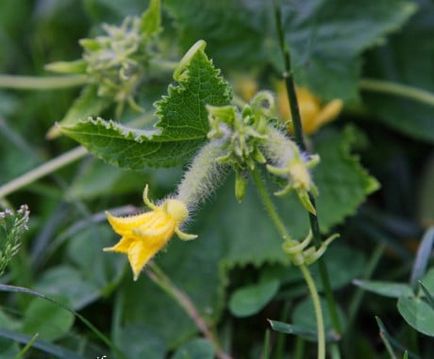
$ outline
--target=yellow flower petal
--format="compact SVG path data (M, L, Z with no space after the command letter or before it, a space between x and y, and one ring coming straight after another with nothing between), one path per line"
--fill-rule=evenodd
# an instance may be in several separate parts
M318 98L310 92L307 88L301 87L297 87L296 91L301 119L302 121L303 131L308 134L315 133L320 127L336 118L342 110L343 104L342 100L338 99L333 100L323 106ZM283 81L277 85L278 100L279 110L282 117L285 121L288 121L288 128L289 132L293 132L292 120L285 87Z
M137 227L143 223L150 221L156 214L152 211L136 215L124 217L118 217L114 216L108 212L106 212L108 222L109 222L113 229L116 233L122 236L128 233L131 233L131 228Z
M110 252L128 253L128 251L130 247L134 240L132 237L122 237L120 241L115 245L111 247L107 247L103 249L103 251Z
M159 250L156 247L155 250L151 250L151 248L146 248L146 243L141 241L137 241L132 244L128 253L128 257L134 276L134 280L136 281L141 271L145 265L155 254Z
M339 99L335 99L327 104L318 115L315 122L316 122L318 128L325 124L337 118L341 111L342 111L343 105L343 101Z
M141 271L148 261L160 250L167 244L175 232L179 234L182 239L192 239L196 236L186 234L180 231L179 226L188 218L188 210L184 203L175 199L168 199L158 206L152 204L152 210L148 212L133 216L127 217L116 217L107 212L107 218L114 231L122 237L120 241L112 247L104 248L104 251L118 252L127 254L132 269L134 274L134 280L136 280ZM150 202L147 197L147 188L144 195L145 201L149 205Z

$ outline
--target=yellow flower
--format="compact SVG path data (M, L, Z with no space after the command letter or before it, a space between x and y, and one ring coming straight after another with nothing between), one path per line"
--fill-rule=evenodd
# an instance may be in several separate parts
M341 111L343 106L343 101L339 99L335 99L323 105L321 103L319 99L315 96L306 88L302 87L298 87L296 90L301 118L304 132L308 134L314 133L325 124L337 118ZM288 128L291 133L293 133L292 122L285 86L283 82L279 82L277 91L278 93L278 104L280 113L285 120L288 120Z
M127 254L134 276L136 281L141 271L148 261L160 250L164 247L175 233L183 240L189 240L194 239L198 236L182 232L179 227L188 217L188 210L186 206L182 201L175 199L167 199L161 205L157 206L148 199L148 186L146 186L144 192L143 198L144 202L152 211L128 217L116 217L107 212L107 218L114 231L121 236L120 241L112 247L104 248L104 251L117 252Z
M245 74L239 74L235 76L234 77L234 87L235 93L239 94L242 99L247 102L251 100L257 92L258 90L258 84L255 79Z

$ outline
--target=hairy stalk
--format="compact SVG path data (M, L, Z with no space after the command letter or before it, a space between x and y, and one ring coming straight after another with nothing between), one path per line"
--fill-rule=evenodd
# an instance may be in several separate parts
M154 263L150 263L145 267L145 271L151 280L155 283L179 304L183 309L187 313L204 336L210 341L213 346L218 359L231 359L230 355L224 352L218 339L211 329L208 326L206 322L197 309L189 296L174 284L158 266Z
M376 92L393 95L399 96L426 104L430 106L434 106L434 95L432 92L410 86L396 83L388 81L365 78L359 81L359 88L362 90Z
M318 359L325 359L325 333L323 315L320 300L316 286L309 269L305 264L303 264L298 266L303 275L305 281L308 287L312 302L313 302L317 328L318 352ZM252 171L252 177L259 194L262 202L267 212L283 240L291 238L287 230L274 205L262 179L257 171Z
M88 153L86 149L80 146L73 149L63 154L20 176L7 183L0 187L0 198L6 197L8 195L21 188L26 186L39 179L61 168L83 157Z
M13 75L0 74L0 88L5 88L23 90L45 90L58 89L82 86L87 83L87 75L59 76L50 76L40 77Z
M273 0L276 28L278 36L279 44L281 50L284 63L284 71L283 75L288 97L294 129L295 140L300 149L306 153L306 147L304 139L301 118L296 93L294 80L292 70L289 50L285 42L280 4L279 0ZM337 307L333 292L331 286L328 272L326 264L322 258L319 258L318 264L321 282L326 298L331 320L336 336L339 337L341 332L341 324L338 316ZM308 212L309 220L315 245L320 245L322 241L320 232L318 219L316 215ZM316 213L316 203L313 195L309 192L309 198Z
M217 179L224 174L224 168L216 160L222 153L221 143L215 140L208 143L199 151L190 165L177 189L177 193L176 198L186 204L187 208L192 211L199 204L212 194L215 189L215 183L218 183Z

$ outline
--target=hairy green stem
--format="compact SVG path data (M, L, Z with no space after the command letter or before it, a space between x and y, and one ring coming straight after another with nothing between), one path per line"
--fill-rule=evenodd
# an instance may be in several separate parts
M59 76L44 76L46 77L28 76L12 75L0 74L0 88L5 88L23 90L46 90L67 88L81 86L87 83L87 75Z
M294 79L291 64L290 53L285 41L285 37L283 29L281 10L279 0L273 0L275 20L279 43L284 63L284 68L283 79L284 77L294 130L295 140L300 149L304 152L307 150L304 139L301 119L296 92ZM318 262L319 273L326 299L331 320L336 336L339 337L341 332L341 325L337 310L337 306L331 286L328 272L326 264L321 257ZM315 245L320 245L322 241L320 232L318 219L316 215L308 212L309 220ZM316 213L316 203L313 195L309 192L309 198Z
M394 95L406 98L426 104L430 106L434 106L434 93L407 85L404 85L388 81L373 79L366 78L360 80L359 84L359 88L362 90L383 93L387 94Z
M21 188L26 186L39 179L85 156L89 152L83 147L79 146L63 154L20 176L7 183L0 187L0 198L6 197L8 195Z
M312 302L314 307L317 329L318 351L317 359L325 359L325 350L326 346L325 341L325 334L323 314L319 296L316 286L309 269L306 265L302 264L302 265L297 266L300 270L308 287ZM253 170L251 174L256 187L260 196L262 202L268 214L280 235L284 240L291 239L290 235L287 230L272 201L270 196L257 170Z
M145 270L150 279L155 283L172 298L175 300L190 317L201 332L210 342L213 346L218 359L231 359L230 355L224 352L218 339L199 312L189 296L175 285L165 273L154 263L149 263L145 269Z

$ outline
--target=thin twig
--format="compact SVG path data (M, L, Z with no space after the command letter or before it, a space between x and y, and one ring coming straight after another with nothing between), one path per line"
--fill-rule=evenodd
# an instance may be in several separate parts
M359 88L362 90L376 92L398 96L406 98L423 103L430 106L434 106L434 94L431 92L425 90L410 86L382 80L372 79L366 78L359 81Z
M85 156L88 152L83 146L79 146L51 160L13 180L0 187L0 198L5 197L16 190L26 186L39 179L61 168Z
M217 337L215 335L210 329L190 298L187 294L175 285L155 263L150 263L145 267L145 271L148 276L152 280L181 306L190 317L201 332L210 342L213 346L218 359L231 359L230 355L224 352Z
M48 76L44 77L28 76L12 75L0 74L0 88L4 88L24 90L50 90L74 87L83 86L87 81L87 75L59 76Z

